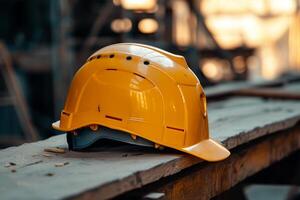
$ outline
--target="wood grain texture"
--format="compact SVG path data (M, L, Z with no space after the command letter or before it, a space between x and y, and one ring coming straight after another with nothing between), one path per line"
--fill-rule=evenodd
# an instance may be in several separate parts
M201 162L201 160L178 152L163 151L127 145L110 147L101 149L97 152L67 152L63 154L54 154L50 157L43 156L43 148L58 147L66 148L65 135L59 135L39 142L21 145L17 147L13 147L0 151L0 187L1 199L61 199L70 198L85 199L89 198L94 199L107 199L156 181L164 177L175 174L191 166ZM284 101L264 100L257 98L233 98L221 102L209 104L209 116L211 137L223 143L230 149L249 142L259 137L292 127L300 120L300 103L296 101ZM9 162L16 162L15 173L11 173L11 169L3 166ZM55 163L63 163L68 162L69 164L62 167L55 167ZM211 187L216 187L210 184L206 189L214 191ZM243 173L250 174L247 170L252 170L247 168ZM208 166L215 166L216 164L209 163ZM230 167L229 165L224 164L223 168ZM227 163L226 160L219 163Z
M289 99L300 100L300 92L297 92L299 93L292 91L294 92L285 91L284 89L272 88L252 88L250 89L243 89L233 93L234 95L243 96L254 96L258 97L271 98L276 99L274 98L281 99Z
M207 87L205 90L206 96L210 99L214 99L220 97L228 96L233 94L241 90L246 89L256 88L265 87L289 87L289 85L293 82L297 82L298 80L298 83L292 84L298 88L299 88L299 81L300 79L299 74L294 74L296 75L281 78L281 79L274 80L268 81L263 80L253 81L239 81L220 84L215 86Z
M300 86L299 82L295 82L297 83L289 83L280 87L265 87L253 88L241 89L237 91L233 91L232 94L236 96L250 96L277 99L285 99L300 100Z
M132 199L133 197L136 199L140 199L148 193L153 192L163 193L165 195L163 199L183 199L187 200L202 199L209 199L225 191L246 178L280 160L300 148L300 124L298 126L275 134L264 137L264 139L254 141L247 145L232 152L232 154L229 158L222 162L210 163L201 163L194 167L187 173L172 177L161 183L150 184L142 189L127 194L120 197L120 199Z

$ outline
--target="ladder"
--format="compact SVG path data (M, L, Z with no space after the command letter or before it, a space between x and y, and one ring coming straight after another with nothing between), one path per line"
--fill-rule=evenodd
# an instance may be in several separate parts
M23 131L24 139L15 138L11 137L3 136L0 135L0 145L13 145L20 144L26 142L36 141L38 139L38 135L37 131L32 122L29 112L28 105L25 98L23 94L19 83L16 76L15 72L13 68L12 59L10 54L5 45L0 41L0 72L4 78L4 84L8 91L8 95L4 96L0 96L0 107L7 106L13 106L18 118L19 123ZM5 117L4 115L0 117Z

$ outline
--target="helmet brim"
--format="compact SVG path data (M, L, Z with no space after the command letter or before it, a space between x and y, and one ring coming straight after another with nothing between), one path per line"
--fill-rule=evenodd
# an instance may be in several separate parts
M218 161L222 160L226 158L230 155L230 152L224 147L222 145L211 139L206 139L194 145L188 147L182 148L176 148L176 149L195 156L204 160L209 161ZM101 128L101 134L95 134L94 132L92 137L88 137L91 131L87 131L85 138L76 137L76 141L74 138L74 144L79 144L74 146L74 150L77 149L77 150L82 149L88 146L96 141L100 139L109 139L123 142L133 144L139 145L143 144L142 146L151 146L150 143L146 145L144 141L140 142L136 140L132 140L129 133L123 134L115 134L121 132L113 129L105 128L106 129ZM64 129L60 127L60 121L57 121L52 124L53 128L59 131L67 132L71 130Z
M204 160L211 161L218 161L222 160L226 158L230 155L230 152L224 147L220 144L211 139L205 139L207 140L202 140L202 141L194 145L187 147L181 149L182 151L200 158Z
M73 127L71 127L65 128L60 125L60 120L57 121L53 123L52 124L52 128L53 128L58 131L64 132L68 132L73 131L78 129L89 125L90 124L78 124L77 126Z
M70 131L68 130L62 129L60 126L60 120L57 121L53 123L52 122L52 127L56 130L64 132Z

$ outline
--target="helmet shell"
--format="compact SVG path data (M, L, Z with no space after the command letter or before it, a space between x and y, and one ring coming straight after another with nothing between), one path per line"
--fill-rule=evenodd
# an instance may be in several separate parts
M121 43L108 46L99 50L92 55L88 60L76 73L70 87L63 111L61 113L60 121L53 123L53 127L58 130L69 132L87 126L96 124L123 131L133 135L141 137L160 145L166 146L190 153L191 149L195 148L199 142L204 141L213 142L209 139L208 124L205 95L199 81L193 72L188 67L184 57L172 54L157 48L140 44L126 43ZM221 157L226 157L229 155L227 150L223 152ZM215 142L214 146L219 145Z

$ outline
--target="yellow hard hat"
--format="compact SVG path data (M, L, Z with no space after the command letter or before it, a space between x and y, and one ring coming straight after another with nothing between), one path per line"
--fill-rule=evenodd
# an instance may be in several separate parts
M164 146L179 150L209 161L216 161L224 159L230 155L229 151L221 145L209 138L206 98L199 81L195 75L189 68L184 58L151 46L133 43L121 43L104 47L93 54L75 75L70 87L65 106L61 113L60 120L52 124L53 128L57 130L67 132L69 146L72 140L72 145L79 149L92 143L98 138L106 138L133 143L145 145L153 144L155 147ZM89 137L91 141L79 143Z

